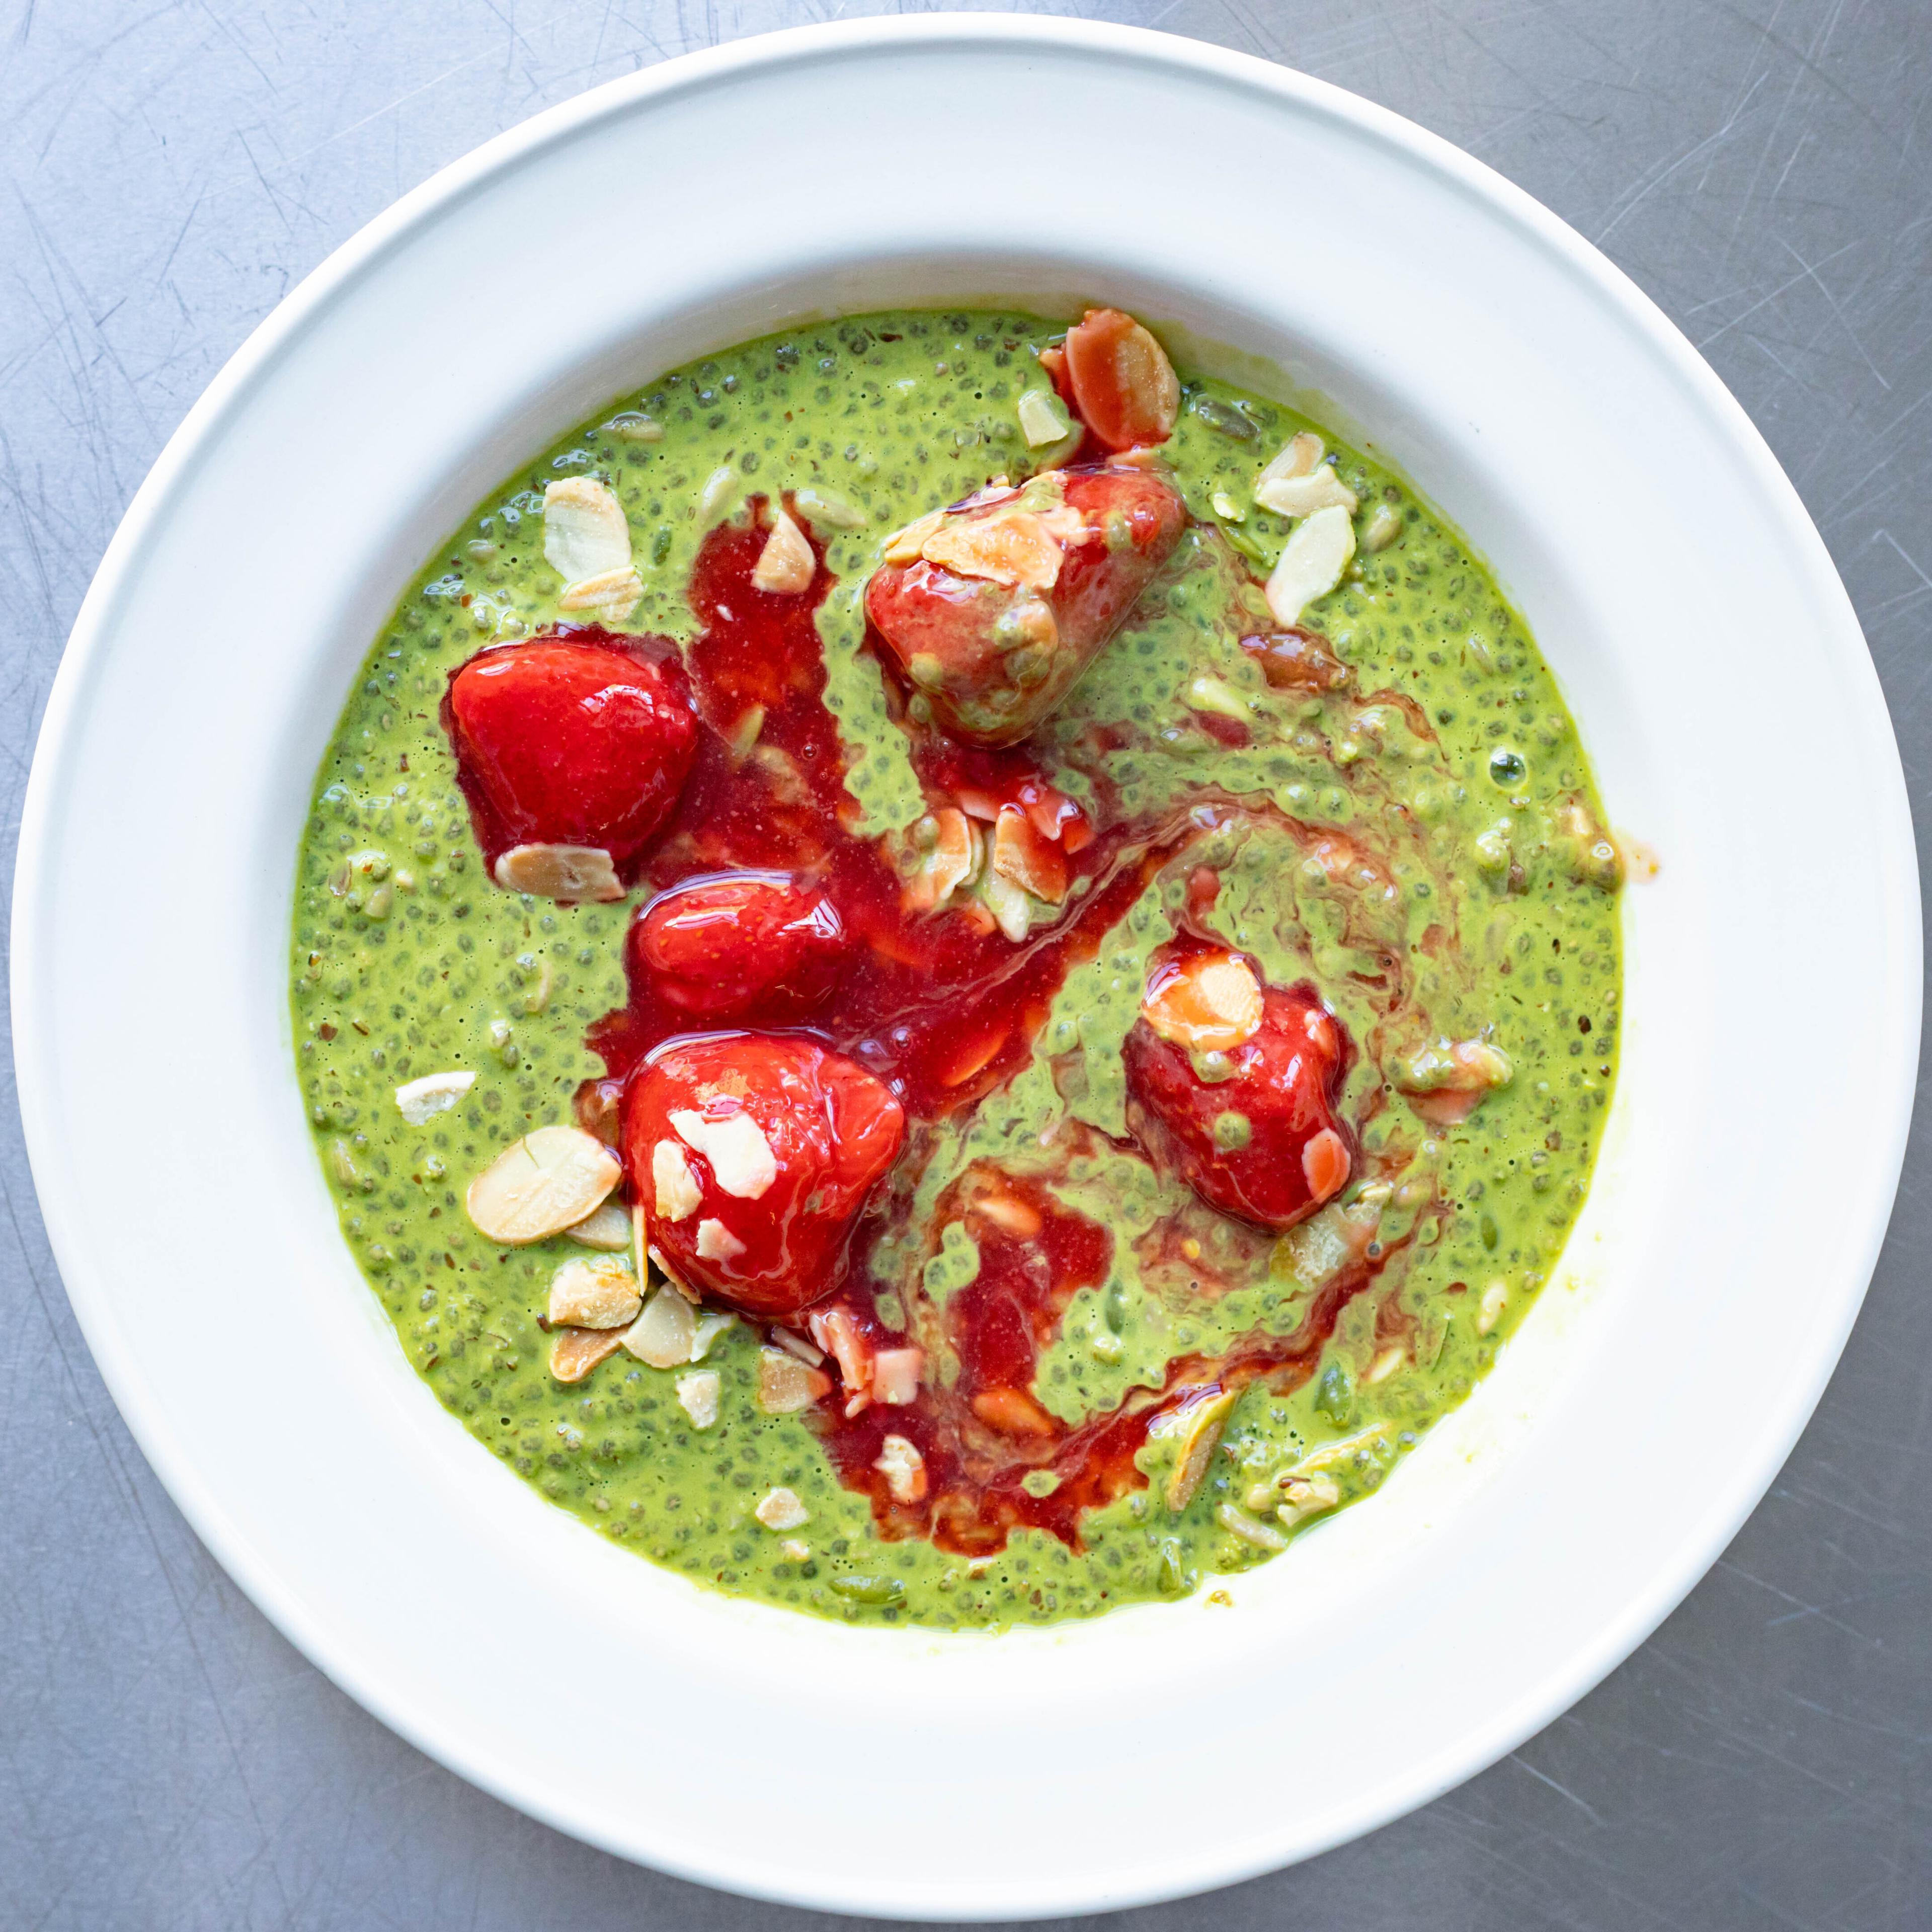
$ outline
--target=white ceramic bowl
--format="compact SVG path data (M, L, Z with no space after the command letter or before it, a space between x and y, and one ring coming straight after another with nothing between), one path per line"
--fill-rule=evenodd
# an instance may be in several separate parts
M1445 144L1358 99L1257 61L1152 34L1068 21L954 16L808 28L671 62L550 112L443 172L348 244L275 311L200 402L139 494L87 598L50 704L29 791L15 896L14 999L20 1097L47 1226L82 1327L132 1430L195 1527L253 1598L338 1682L428 1752L516 1805L611 1850L720 1886L840 1910L946 1918L1062 1914L1208 1888L1328 1847L1444 1790L1544 1725L1634 1648L1714 1558L1775 1472L1818 1396L1858 1304L1892 1202L1907 1120L1921 998L1917 881L1903 784L1876 680L1826 550L1766 447L1706 365L1630 284L1540 206ZM1316 390L1466 527L1530 620L1571 700L1613 818L1662 854L1661 878L1628 892L1625 1058L1599 1175L1565 1268L1490 1379L1378 1496L1205 1600L995 1639L847 1630L703 1593L553 1511L466 1436L412 1373L338 1238L292 1082L284 971L294 852L314 772L357 662L410 572L488 484L599 401L700 352L812 315L973 296L1058 308L1100 297L1212 344L1225 373Z

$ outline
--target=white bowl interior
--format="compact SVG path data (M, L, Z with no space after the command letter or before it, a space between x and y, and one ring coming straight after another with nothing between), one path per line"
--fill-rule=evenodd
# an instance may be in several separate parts
M1917 886L1895 752L1851 612L1793 494L1715 380L1630 288L1543 212L1416 130L1303 79L1157 35L988 18L814 31L674 64L559 110L430 184L305 286L210 393L142 492L83 611L38 758L16 895L15 994L22 1101L50 1228L91 1343L144 1448L222 1560L319 1664L407 1736L508 1800L611 1849L724 1886L836 1908L949 1917L1090 1910L1212 1885L1323 1848L1419 1802L1512 1746L1626 1654L1702 1570L1768 1480L1820 1391L1861 1296L1896 1183L1918 1024ZM1379 1495L1230 1586L1232 1610L1196 1601L995 1639L848 1630L717 1597L639 1561L548 1506L468 1438L413 1374L339 1239L294 1088L285 980L293 856L317 763L356 666L407 578L487 488L591 407L692 356L802 318L986 297L1056 311L1104 298L1173 329L1220 373L1322 397L1465 528L1529 620L1576 714L1612 818L1660 852L1661 876L1628 892L1623 1066L1598 1179L1562 1272L1490 1377ZM1145 178L1149 117L1174 154L1268 154L1268 190ZM1052 128L1084 165L1042 194L1038 146L986 154L983 103L1013 128ZM1792 1015L1835 987L1833 1056L1790 1064ZM997 1816L1021 1823L936 1856L952 1821ZM1814 1184L1818 1148L1839 1150L1835 1191ZM1829 811L1786 778L1828 773ZM788 192L788 173L866 193Z

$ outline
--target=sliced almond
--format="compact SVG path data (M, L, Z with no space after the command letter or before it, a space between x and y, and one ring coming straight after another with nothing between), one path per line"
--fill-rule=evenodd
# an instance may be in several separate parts
M771 1342L812 1366L818 1368L826 1359L826 1352L794 1330L782 1325L776 1325L769 1331Z
M675 1384L676 1398L695 1428L701 1430L712 1428L718 1420L722 1379L716 1371L705 1370L681 1376Z
M1002 1434L1016 1438L1048 1438L1056 1432L1053 1419L1032 1397L1018 1388L1003 1388L984 1390L972 1397L970 1406L977 1418Z
M499 856L493 871L496 883L503 890L569 903L586 901L613 902L626 896L608 852L602 848L562 844L528 844L513 847Z
M611 1149L577 1127L553 1124L535 1130L514 1143L470 1184L466 1198L466 1210L475 1226L489 1240L503 1245L526 1244L565 1232L600 1206L620 1178L620 1163Z
M815 573L816 562L809 543L790 515L780 509L752 572L752 584L760 591L776 594L800 594L808 590Z
M1031 902L1027 892L1001 874L988 870L980 884L985 903L1000 931L1012 942L1017 944L1025 940L1030 927Z
M1486 1288L1479 1303L1476 1327L1479 1334L1486 1335L1496 1328L1506 1310L1510 1297L1508 1283L1501 1279L1491 1281Z
M658 1142L652 1148L652 1160L655 1217L674 1224L696 1212L702 1202L702 1192L682 1146L676 1141L667 1139Z
M712 1120L691 1109L680 1109L669 1114L670 1125L689 1147L706 1158L718 1188L736 1198L752 1201L760 1198L776 1180L778 1162L767 1138L749 1114L740 1111Z
M1038 450L1063 441L1072 434L1073 426L1056 393L1047 388L1035 388L1023 392L1017 406L1017 421L1029 449Z
M1340 507L1352 516L1358 507L1358 498L1341 481L1332 468L1324 464L1306 476L1279 478L1258 485L1254 501L1266 509L1289 518L1304 518L1328 507Z
M1195 1402L1177 1413L1172 1421L1181 1432L1177 1462L1166 1486L1167 1508L1177 1514L1186 1508L1204 1478L1209 1462L1237 1399L1237 1391L1225 1390Z
M920 1451L908 1438L894 1433L885 1436L872 1467L885 1477L889 1492L895 1501L908 1504L922 1500L928 1491L926 1464Z
M622 1337L620 1330L568 1328L559 1330L552 1338L549 1366L554 1379L567 1384L580 1382L596 1366L616 1349Z
M1318 1203L1328 1200L1340 1191L1349 1177L1352 1163L1346 1142L1334 1128L1322 1128L1304 1144L1302 1151L1302 1168L1312 1198Z
M709 1217L699 1222L695 1250L699 1258L713 1264L734 1261L746 1252L746 1244L731 1233L722 1220Z
M902 565L912 563L920 558L926 541L946 520L944 510L934 511L902 529L887 540L882 557L886 564Z
M1220 1526L1240 1540L1270 1552L1278 1552L1287 1547L1287 1540L1278 1530L1232 1504L1223 1503L1215 1513Z
M728 464L715 470L708 477L699 494L698 507L700 518L707 520L738 500L742 492L742 482L734 467Z
M830 1378L783 1350L766 1347L760 1352L758 1402L761 1412L772 1415L796 1413L809 1408L831 1391Z
M1038 591L1049 590L1057 583L1064 559L1063 548L1046 520L1030 511L1015 508L985 515L949 517L924 540L922 554L928 561L964 576Z
M606 484L594 478L578 476L551 482L545 490L544 542L546 560L567 584L577 584L628 568L632 561L628 525L622 506Z
M809 1513L794 1491L782 1486L772 1489L758 1504L753 1512L759 1522L775 1532L788 1532L800 1527L810 1520Z
M642 1312L622 1334L623 1345L628 1351L653 1368L668 1369L688 1364L695 1336L696 1318L692 1304L674 1289L660 1288L644 1306Z
M604 1330L624 1328L636 1318L642 1306L638 1281L627 1262L612 1255L593 1258L578 1257L566 1262L552 1277L546 1318L554 1325Z
M1310 1478L1291 1478L1285 1484L1286 1501L1276 1509L1277 1519L1292 1528L1306 1519L1336 1507L1341 1500L1340 1486L1332 1478L1318 1476Z
M714 1312L698 1316L696 1323L689 1359L694 1364L704 1360L718 1338L736 1324L737 1316L728 1312Z
M1201 954L1159 970L1148 986L1141 1010L1149 1026L1160 1038L1193 1052L1228 1051L1244 1043L1258 1030L1264 1015L1263 990L1250 964L1238 954L1220 952Z
M1316 510L1295 526L1264 589L1274 620L1285 628L1296 626L1305 607L1334 590L1354 551L1354 533L1349 512L1336 505Z
M949 903L959 889L970 884L977 875L982 860L982 847L977 829L963 812L947 806L929 815L933 842L922 852L903 895L907 910L919 914L937 910Z
M632 1220L627 1210L618 1203L608 1201L592 1214L565 1231L569 1238L589 1247L610 1252L623 1252L632 1246Z
M1043 838L1023 810L1012 805L1002 807L995 824L992 859L994 872L1047 903L1057 904L1064 901L1069 884L1065 854L1058 844Z
M856 530L863 527L868 520L866 512L832 490L820 485L810 484L793 492L794 507L816 529Z
M1312 473L1327 452L1321 436L1306 430L1298 433L1262 470L1256 480L1256 490L1274 482L1304 477Z
M476 1072L452 1071L429 1074L399 1086L394 1090L396 1103L407 1124L420 1126L436 1114L454 1108L475 1083Z
M569 583L559 599L558 609L566 611L594 610L616 622L628 616L642 596L643 579L635 568L627 564L622 568Z
M1390 546L1401 536L1405 522L1400 512L1386 502L1378 505L1370 514L1361 537L1361 546L1366 552L1376 553Z
M888 1406L908 1406L916 1400L925 1358L924 1351L915 1346L880 1350L872 1357L870 1391L876 1402Z

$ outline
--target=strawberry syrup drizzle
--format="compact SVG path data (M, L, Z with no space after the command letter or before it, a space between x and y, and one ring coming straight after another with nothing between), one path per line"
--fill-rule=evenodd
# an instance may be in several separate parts
M1022 748L982 752L910 729L914 762L933 804L958 803L981 819L1016 803L1042 832L1063 830L1072 878L1089 881L1054 924L1018 945L956 913L911 918L902 909L900 879L875 842L856 836L814 613L836 583L814 540L818 572L808 597L763 593L750 580L765 540L764 498L753 499L749 518L716 528L700 547L688 598L703 627L686 659L705 732L676 813L643 871L645 886L658 893L685 879L741 868L780 868L828 891L856 945L838 986L802 1030L849 1054L892 1087L913 1122L932 1122L970 1106L1023 1068L1067 970L1096 955L1106 934L1195 830L1090 824L1042 778ZM938 1316L958 1366L950 1384L931 1364L915 1402L844 1413L837 1392L812 1418L841 1480L870 1497L875 1522L888 1540L916 1534L970 1556L997 1552L1016 1526L1033 1526L1078 1548L1082 1515L1146 1483L1134 1460L1159 1417L1208 1387L1234 1387L1264 1374L1290 1388L1310 1373L1342 1305L1390 1258L1358 1262L1322 1294L1293 1336L1250 1336L1223 1358L1182 1358L1169 1363L1160 1388L1135 1388L1115 1410L1072 1426L1050 1414L1028 1391L1071 1298L1107 1279L1114 1236L1032 1180L1003 1174L1000 1190L1038 1218L1038 1230L1018 1234L953 1192L926 1235L931 1252L947 1220L970 1215L981 1265ZM629 1072L662 1041L691 1030L689 1020L658 1000L626 939L628 1004L593 1023L587 1040L608 1070L578 1095L586 1120L612 1119ZM838 1298L874 1349L908 1340L879 1318L864 1258L910 1196L901 1192L862 1220L854 1238L854 1265ZM875 1465L886 1435L909 1438L925 1458L928 1494L918 1503L897 1502Z

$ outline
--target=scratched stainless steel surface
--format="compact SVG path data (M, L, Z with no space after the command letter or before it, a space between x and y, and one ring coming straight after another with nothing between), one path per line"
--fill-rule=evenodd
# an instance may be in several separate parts
M67 628L111 529L164 440L229 353L302 273L397 195L487 136L587 86L694 46L825 16L810 4L668 4L668 0L0 1L0 798L7 876L33 736ZM1605 248L1689 333L1764 430L1819 523L1856 600L1890 699L1921 823L1932 764L1932 17L1922 0L1153 0L1094 10L1283 60L1394 106L1497 166ZM243 1600L187 1529L127 1437L76 1330L45 1244L10 1100L0 1111L0 1924L54 1932L125 1928L794 1928L833 1921L734 1900L627 1866L521 1819L425 1760L334 1690ZM1893 1928L1932 1923L1932 1310L1922 1256L1932 1238L1932 1168L1921 1117L1891 1238L1863 1316L1818 1415L1769 1496L1709 1577L1645 1648L1582 1704L1492 1771L1407 1820L1311 1864L1199 1901L1120 1915L1133 1928ZM935 1857L997 1854L979 1820L935 1821ZM1178 157L1208 193L1264 164L1234 154ZM1417 1643L1461 1651L1476 1636L1418 1622ZM1283 1772L1282 1803L1321 1768L1315 1750ZM1830 772L1793 774L1832 809ZM1712 1364L1712 1400L1748 1403ZM130 1123L103 1159L139 1158Z

